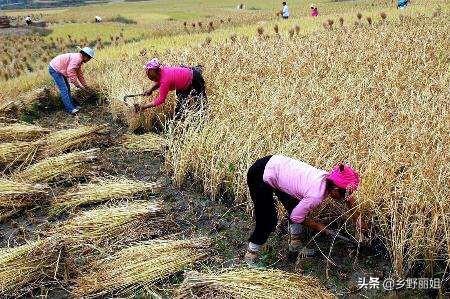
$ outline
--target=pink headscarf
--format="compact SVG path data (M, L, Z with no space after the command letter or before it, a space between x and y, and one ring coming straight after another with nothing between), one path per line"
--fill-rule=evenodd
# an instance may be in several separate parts
M146 70L155 69L161 68L160 67L161 65L157 58L155 58L151 59L151 60L147 62L145 66Z
M334 167L328 175L327 178L333 182L337 187L345 189L349 188L353 191L357 189L359 185L360 181L359 175L351 166L343 164L339 164Z

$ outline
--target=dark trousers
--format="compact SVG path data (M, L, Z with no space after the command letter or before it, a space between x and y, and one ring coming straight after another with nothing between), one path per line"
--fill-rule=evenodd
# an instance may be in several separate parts
M181 91L176 90L177 101L175 109L175 119L181 119L185 112L189 107L195 111L200 111L205 109L207 100L206 90L205 86L205 82L199 67L194 67L190 69L192 69L193 73L193 77L191 86L185 90Z
M249 239L250 242L259 245L263 245L267 240L269 236L274 230L278 222L275 201L273 197L274 193L278 198L290 215L292 211L298 203L298 200L287 194L278 190L276 190L263 181L263 175L266 165L272 156L267 156L256 161L249 169L247 175L247 182L251 197L254 206L255 226L254 230Z

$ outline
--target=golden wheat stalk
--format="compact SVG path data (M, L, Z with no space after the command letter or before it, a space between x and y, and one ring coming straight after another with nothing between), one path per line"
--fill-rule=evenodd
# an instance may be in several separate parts
M50 132L50 130L36 125L23 124L19 123L12 124L0 124L0 141L6 142L11 141L32 141L37 139Z
M161 182L146 182L124 178L103 179L96 183L91 183L79 186L75 191L70 191L64 195L56 199L52 205L50 211L50 215L57 215L65 211L73 209L81 205L84 205L103 202L109 200L129 198L137 194L155 194L159 192L162 186Z
M49 238L36 241L20 246L12 248L0 248L0 296L17 296L28 290L30 290L44 280L48 276L54 277L59 271L59 262L58 264L59 250L57 244L60 242L55 238Z
M53 181L62 177L75 177L85 175L90 170L89 163L90 162L97 158L98 149L92 149L84 151L79 151L45 159L37 163L30 166L22 171L18 172L13 175L13 179L30 183L47 182Z
M31 205L40 197L48 195L45 185L33 184L26 183L22 182L18 182L7 179L0 179L0 207L7 208L12 208L23 207Z
M233 298L248 299L295 298L334 298L336 297L324 288L318 280L314 278L290 273L279 270L238 268L236 269L227 269L220 273L201 273L193 271L187 273L184 281L180 287L177 294L177 298L192 298L193 294L199 292L211 298Z
M41 143L38 141L33 142L29 142L15 141L17 142L4 143L0 143L0 163L6 164L13 163L28 161L32 160L32 159L38 148Z
M229 45L212 45L205 49L188 48L169 52L163 59L177 62L193 60L208 62L223 66L218 70L204 70L209 86L216 86L209 93L208 117L200 120L188 119L173 125L181 128L168 131L169 146L165 159L177 185L193 178L201 182L205 192L213 196L222 193L224 188L234 194L237 200L245 200L248 190L245 177L248 169L256 159L278 152L328 170L338 161L345 159L353 164L362 176L358 205L360 210L367 213L377 233L386 245L396 274L403 277L418 265L425 264L430 271L439 271L435 259L449 260L450 242L444 237L450 235L450 226L446 225L450 214L449 196L448 179L450 174L448 149L450 145L448 107L450 92L447 79L429 83L428 78L448 78L448 66L437 53L448 53L448 33L441 26L447 23L444 17L426 18L413 14L397 23L393 17L379 26L374 22L370 28L361 24L352 28L349 16L344 29L320 30L297 41L282 37L283 43L272 38ZM232 72L242 64L242 51L247 58L262 57L247 65L242 73ZM300 70L292 65L280 71L264 63L268 60L272 61L271 65L302 64L300 77L295 74ZM248 78L248 74L260 74L268 84L259 86L255 97L256 78ZM431 56L423 64L416 64L423 52L410 50L417 48L418 44ZM329 207L341 225L340 204L334 202ZM389 79L378 76L393 69L398 70L397 75ZM234 90L222 89L223 83L240 86ZM280 82L287 88L282 91L272 87ZM320 58L313 55L318 48L325 50ZM368 64L378 72L366 73ZM400 53L395 61L387 53ZM314 65L308 65L309 57L315 57ZM364 57L360 61L352 60L353 55ZM260 98L271 98L269 104ZM355 82L368 85L356 87ZM338 135L345 141L337 142ZM329 106L337 107L331 113ZM398 112L392 107L402 107ZM342 74L349 75L343 81ZM328 16L335 19L339 16Z
M194 238L196 239L176 240L156 240L139 243L124 249L109 257L95 262L89 266L90 271L76 281L76 286L74 290L75 296L82 297L94 296L102 294L113 293L127 293L131 292L135 294L140 289L144 287L150 287L151 283L183 270L206 256L206 250L210 245L210 240L207 238Z
M45 144L40 152L41 156L50 156L62 153L67 150L76 148L83 144L87 143L95 138L97 134L104 133L108 132L108 125L98 125L94 126L82 126L78 128L70 129L63 130L54 132L46 136L44 140Z
M150 151L152 152L157 151L161 151L165 147L167 143L165 139L159 135L154 133L149 133L141 135L129 134L124 136L124 140L123 144L125 148L137 151Z
M71 247L86 243L92 243L96 245L106 244L111 245L118 242L122 244L125 242L135 241L145 235L155 235L160 233L164 219L162 202L135 202L111 207L104 207L83 212L69 220L61 223L53 230L52 235L59 235L67 241Z

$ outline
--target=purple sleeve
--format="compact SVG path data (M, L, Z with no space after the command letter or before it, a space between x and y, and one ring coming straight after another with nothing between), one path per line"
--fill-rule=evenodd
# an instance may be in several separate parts
M169 90L169 84L165 81L163 82L161 82L159 88L159 94L157 98L153 101L154 106L158 106L164 103L167 97Z
M312 198L303 198L297 205L293 210L290 216L290 219L295 223L302 223L306 218L309 212L316 208L320 203L320 199Z

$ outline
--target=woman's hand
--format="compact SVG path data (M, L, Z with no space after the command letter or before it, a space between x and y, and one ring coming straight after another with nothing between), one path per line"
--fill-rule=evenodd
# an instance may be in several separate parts
M135 103L134 106L134 112L137 113L138 113L142 111L142 107L137 103Z
M144 96L151 96L154 90L152 89L150 89L144 92Z
M152 103L141 105L140 105L137 103L134 104L134 109L135 113L138 113L143 111L149 108L151 108L155 106L152 101Z
M359 216L355 219L355 223L357 232L358 241L364 243L368 243L370 242L370 238L368 235L368 227L366 223L362 218L362 216L360 213Z

